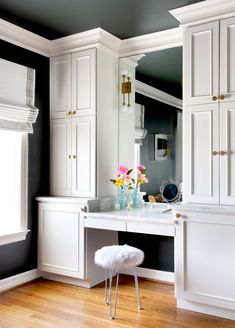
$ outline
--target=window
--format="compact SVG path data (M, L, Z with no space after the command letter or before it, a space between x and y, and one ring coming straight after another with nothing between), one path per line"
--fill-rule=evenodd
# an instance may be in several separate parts
M0 152L1 156L0 165L0 245L25 239L28 231L27 228L27 160L28 162L27 149L28 135L23 132L19 132L4 130L0 130Z

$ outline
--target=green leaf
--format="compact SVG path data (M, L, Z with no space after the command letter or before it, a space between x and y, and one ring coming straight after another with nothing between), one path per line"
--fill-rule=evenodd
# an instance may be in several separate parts
M129 171L128 169L127 175L130 175L133 170L134 169L130 169Z
M145 174L147 173L147 169L146 168L140 173Z

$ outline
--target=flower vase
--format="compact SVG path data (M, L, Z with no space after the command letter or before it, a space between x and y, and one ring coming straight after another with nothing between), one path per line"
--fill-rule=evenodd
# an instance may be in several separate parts
M139 206L139 192L138 188L134 188L132 197L133 201L133 208L138 208Z
M125 189L119 189L118 200L120 207L121 210L126 208L127 207L127 203Z

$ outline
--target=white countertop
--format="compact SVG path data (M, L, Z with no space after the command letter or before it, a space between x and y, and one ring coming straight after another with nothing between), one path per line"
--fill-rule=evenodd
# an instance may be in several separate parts
M173 224L173 220L171 212L163 213L162 214L163 209L151 208L136 208L138 209L130 208L132 209L120 210L107 211L97 212L91 212L85 213L85 218L101 218L112 219L133 221L147 222L151 222L169 224Z
M170 205L170 208L174 211L187 211L202 212L206 213L205 212L211 213L218 214L235 215L235 206L225 205L202 204L197 203L182 203L178 204L174 204Z

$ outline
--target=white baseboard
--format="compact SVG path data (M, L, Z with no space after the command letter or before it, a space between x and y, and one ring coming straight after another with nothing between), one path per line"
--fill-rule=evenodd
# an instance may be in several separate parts
M0 293L4 292L10 289L14 288L18 286L36 279L40 277L41 275L37 269L33 269L33 270L28 271L0 280Z
M235 314L234 310L232 310L224 309L208 305L192 302L185 300L181 299L177 299L177 307L183 309L206 314L219 317L228 319L233 320L235 320Z
M156 280L169 283L174 283L175 279L175 276L173 272L162 271L158 270L150 269L139 267L137 267L137 273L139 277L141 277ZM129 274L133 274L127 269L126 271L125 269L120 272L120 273Z

